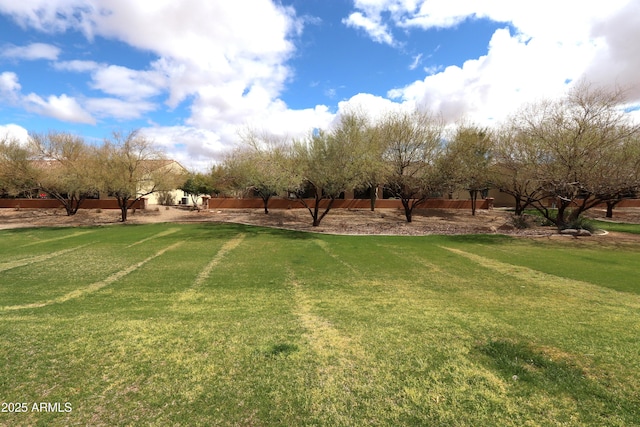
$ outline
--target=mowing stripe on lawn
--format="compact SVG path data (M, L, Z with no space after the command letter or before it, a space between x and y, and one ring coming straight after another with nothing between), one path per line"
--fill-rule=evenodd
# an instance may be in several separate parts
M241 233L235 237L224 244L217 253L214 257L200 273L195 279L193 287L197 287L201 285L209 276L214 267L219 263L226 254L240 245L246 236L245 234Z
M360 273L357 269L342 259L330 250L329 244L325 241L317 239L314 239L314 243L315 243L328 255L334 259L334 260L348 268L355 273Z
M202 270L195 279L191 287L185 291L179 296L178 301L183 301L191 299L195 296L196 289L202 285L208 278L215 266L217 266L227 253L238 247L242 242L246 236L244 233L240 233L229 241L225 242L212 259Z
M351 391L359 380L353 377L354 367L359 362L365 360L365 352L361 345L335 328L329 321L313 313L313 303L305 292L303 287L296 278L293 269L288 267L288 284L293 288L295 305L294 312L307 332L305 335L312 351L318 358L317 366L318 386L311 388L310 393L313 400L312 405L313 411L323 417L328 417L334 421L339 420L347 411L347 407L351 404L357 404Z
M377 244L376 246L387 250L391 255L399 258L406 261L410 261L421 265L427 268L431 272L451 276L455 276L448 271L444 270L439 266L433 263L429 262L423 258L407 252L398 253L398 251L403 249L401 247L394 245L385 245Z
M588 287L600 287L592 283L572 279L543 272L526 267L505 263L457 249L439 246L442 248L473 261L482 266L490 269L499 273L513 277L521 281L527 282L531 282L539 284L544 283L545 285L556 284L560 285L564 288L572 287L577 290L583 290Z
M80 231L64 236L38 241L26 244L21 246L22 247L26 247L38 244L47 243L51 242L70 238L75 237L86 234L95 232L95 230L88 230L84 231Z
M408 252L403 248L397 245L377 244L376 246L388 251L389 255L399 258L403 261L421 265L428 270L421 272L421 274L430 273L430 281L437 281L446 282L454 279L460 284L469 282L469 279L461 275L455 274L455 272L442 267L434 263L430 262L418 255Z
M44 261L57 256L63 255L70 252L78 250L90 245L86 244L76 247L62 250L46 254L22 259L8 262L0 263L0 272L9 270L15 268L24 266L39 262Z
M153 255L139 262L113 274L105 279L91 284L84 288L75 290L57 298L41 302L28 304L0 307L0 311L17 310L35 308L39 308L58 303L62 303L74 299L93 293L109 285L141 267L148 262L162 255L168 251L176 248L184 242L178 242L162 249Z
M180 231L180 228L171 228L169 229L164 231L143 239L126 246L126 248L130 248L131 247L148 241L156 238L163 237L170 235L178 231Z

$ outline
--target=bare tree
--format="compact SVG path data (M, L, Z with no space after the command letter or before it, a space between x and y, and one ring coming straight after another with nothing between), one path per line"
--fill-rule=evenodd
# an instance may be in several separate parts
M144 197L158 191L164 191L176 189L184 180L184 171L155 147L151 141L143 136L137 131L132 131L127 134L115 132L110 139L105 141L101 148L102 172L102 188L116 198L121 214L121 222L127 221L128 210L138 201Z
M390 165L384 160L385 145L376 126L372 124L368 116L362 111L355 110L341 114L339 125L335 132L335 136L339 139L347 141L351 141L358 156L359 179L356 189L362 191L368 191L370 199L370 207L371 211L375 211L375 207L378 196L378 187L384 184L387 177L390 171Z
M450 175L454 183L468 191L471 199L472 215L475 215L478 195L488 190L491 183L491 167L493 160L493 143L489 130L475 125L461 123L457 128L452 140L446 145L445 164L450 171Z
M632 123L622 107L624 103L624 91L595 88L588 84L583 83L576 86L566 97L556 102L542 102L520 112L513 121L517 130L539 151L537 173L541 188L547 196L553 200L555 209L551 209L541 200L534 201L532 205L559 228L564 228L587 210L608 200L612 196L612 191L602 191L603 187L616 187L611 171L616 161L602 161L621 150L626 141L637 136L640 131L640 125Z
M186 175L186 179L179 187L181 190L189 195L196 210L200 211L200 208L198 204L198 198L202 195L210 195L216 191L212 174L206 174L195 172L190 172Z
M594 177L596 181L594 184L594 198L604 201L607 207L606 212L606 218L612 218L615 206L625 199L637 197L640 190L640 132L639 134L621 141L617 149L609 151L600 160L601 165L600 172L605 174L604 176Z
M88 146L82 138L65 132L50 132L46 134L30 134L30 147L37 160L37 168L36 181L38 188L60 202L64 207L68 215L74 215L81 206L84 200L89 197L94 197L98 195L99 187L99 180L97 172L97 159L96 152L92 147Z
M538 165L542 164L545 160L541 158L542 151L538 150L535 141L530 140L527 135L507 124L494 132L494 161L491 174L492 185L501 191L513 197L515 205L515 215L519 216L523 214L524 210L535 202L539 202L546 197L538 171Z
M351 129L353 116L346 115L341 117L339 122L331 131L320 131L303 141L296 141L293 145L293 159L297 169L292 175L301 177L301 187L309 190L314 200L313 207L308 204L302 192L297 193L298 199L307 209L312 217L314 226L318 226L331 209L335 200L345 192L353 189L361 183L363 178L362 155L366 145L362 139L362 134Z
M416 111L409 113L392 113L387 115L377 127L377 132L385 145L384 160L390 168L386 181L385 188L395 197L401 200L407 221L411 223L413 210L422 204L430 197L442 189L443 183L438 160L442 154L442 137L443 125L441 120L427 112Z
M269 214L268 205L271 198L295 188L299 183L297 177L291 174L288 165L290 148L285 139L274 137L265 133L259 134L253 131L249 131L242 135L242 145L230 154L223 162L223 166L227 180L231 187L244 193L249 192L256 194L263 200L264 213Z
M33 164L31 151L25 146L15 139L9 138L0 139L0 196L17 196L25 193L31 195L31 193L37 189L36 178L36 171Z

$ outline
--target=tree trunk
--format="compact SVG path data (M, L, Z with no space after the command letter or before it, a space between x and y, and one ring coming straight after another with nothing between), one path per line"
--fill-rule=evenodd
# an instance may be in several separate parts
M335 200L334 196L333 198L332 196L329 200L328 204L321 216L319 218L317 222L318 226L322 220L329 212L330 211Z
M121 212L121 222L126 222L129 208L128 197L123 197L115 195Z
M515 197L515 210L514 214L517 216L521 216L524 210L521 200L517 197Z
M84 198L83 196L79 196L79 197L72 196L70 200L70 214L68 209L68 213L70 215L75 215L79 209L82 202L83 202Z
M196 209L199 213L200 209L197 202L198 202L198 196L197 194L195 195L190 195L195 211Z
M370 192L370 203L371 211L374 212L375 210L375 206L377 197L377 193L378 189L377 186L375 187L371 187Z
M410 200L408 199L401 199L401 201L405 211L405 216L408 223L412 223L412 213L413 205L410 204Z
M561 202L557 208L557 215L555 221L555 223L558 229L562 229L566 225L565 214L565 210L567 206L566 204L562 203Z
M319 226L321 220L318 219L319 213L319 207L321 198L318 197L318 191L316 190L315 200L314 207L312 214L313 222L312 221L312 226Z
M472 216L475 216L476 210L476 204L478 192L478 190L469 190L471 201Z
M607 201L606 204L607 205L606 212L606 218L613 218L613 210L616 205L617 205L618 201Z
M66 201L66 199L63 203L63 205L66 211L67 216L71 216L74 214L73 209L73 208L70 201Z
M261 197L263 201L264 211L265 214L269 214L268 207L268 203L271 197L270 195L268 196L263 196Z
M327 206L320 215L320 202L324 199L316 197L315 204L312 214L313 220L312 226L319 226L322 220L330 211L335 199L334 196L330 198Z
M53 191L47 191L48 194L53 197L61 203L65 209L67 216L71 216L76 214L83 199L84 198L76 199L75 196L69 197L63 197L60 193Z

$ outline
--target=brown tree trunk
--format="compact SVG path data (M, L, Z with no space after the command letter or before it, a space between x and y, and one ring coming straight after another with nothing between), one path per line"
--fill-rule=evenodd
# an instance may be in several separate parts
M370 192L370 207L372 212L376 211L375 210L375 206L377 197L377 186L375 187L371 187Z
M263 204L264 208L264 212L265 214L269 214L268 207L268 203L270 199L271 196L267 196L267 197L262 196Z
M471 199L471 202L472 216L475 216L476 210L476 204L478 192L477 190L469 190L470 195Z
M557 209L557 215L555 221L555 223L558 229L563 229L566 224L565 214L565 210L567 206L563 203L560 203Z
M412 213L413 205L410 204L410 200L408 199L401 199L401 201L405 211L405 216L408 223L412 223Z
M524 210L524 209L522 206L521 200L519 198L515 198L515 210L514 214L517 216L521 216Z
M129 198L116 196L117 201L121 212L121 222L126 222L128 213L129 206L128 202Z
M321 198L318 197L318 193L316 190L315 202L313 211L312 216L313 219L312 226L319 226L321 219L318 218L319 214L319 207Z

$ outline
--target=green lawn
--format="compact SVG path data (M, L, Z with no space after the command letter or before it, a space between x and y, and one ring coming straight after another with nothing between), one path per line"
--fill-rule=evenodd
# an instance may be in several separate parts
M609 231L623 232L627 233L640 234L640 224L635 224L615 222L607 221L593 220L592 223L597 227Z
M0 231L0 399L3 412L27 408L23 413L0 412L0 426L141 425L166 426L527 426L640 426L640 245L584 244L582 240L546 241L519 240L501 236L447 236L413 237L328 236L222 224L159 225L29 229Z

